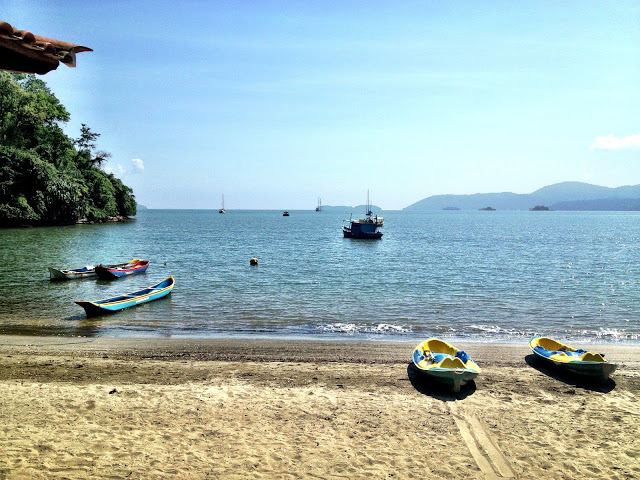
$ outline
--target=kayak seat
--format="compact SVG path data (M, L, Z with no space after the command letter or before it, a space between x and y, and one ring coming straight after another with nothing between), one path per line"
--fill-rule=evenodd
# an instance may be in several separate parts
M446 357L448 358L444 358L440 364L441 369L442 368L453 369L463 369L466 367L465 366L461 359L456 357L456 358L449 356Z
M606 361L601 354L595 353L595 354L587 352L580 357L580 360L584 361L595 362L604 362Z

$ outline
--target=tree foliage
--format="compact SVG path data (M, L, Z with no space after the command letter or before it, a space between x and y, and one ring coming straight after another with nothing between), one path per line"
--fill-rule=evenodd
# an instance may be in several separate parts
M136 215L136 203L132 190L111 174L106 173L100 167L111 154L97 149L96 142L100 136L83 123L78 139L70 139L61 128L70 118L68 111L51 92L43 81L32 75L0 73L0 225L9 226L23 223L32 224L69 224L84 219L91 221L101 221L110 217Z

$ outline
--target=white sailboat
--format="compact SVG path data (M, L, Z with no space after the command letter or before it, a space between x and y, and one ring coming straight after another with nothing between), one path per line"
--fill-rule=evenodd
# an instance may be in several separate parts
M222 202L220 210L219 208L219 213L222 214L226 213L225 207L224 204L224 196L222 193Z
M322 202L321 204L321 199L322 198L318 197L318 205L315 210L316 212L320 212L323 211Z

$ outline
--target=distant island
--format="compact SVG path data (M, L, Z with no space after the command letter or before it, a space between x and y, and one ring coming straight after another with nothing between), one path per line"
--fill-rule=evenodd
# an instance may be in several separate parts
M544 206L550 210L589 211L640 211L640 185L624 186L613 188L594 185L581 182L565 182L547 186L528 194L518 194L509 192L497 193L482 193L467 195L437 195L425 198L403 209L405 211L450 210L454 208L462 210L477 210L482 209L489 205L494 209L503 210L533 210L530 205Z
M496 211L496 209L489 206L486 207L478 209L481 211Z
M443 210L450 211L458 211L461 209L457 207L451 207L447 206L449 207L444 207Z
M548 207L541 205L536 205L536 206L530 209L530 211L548 211L550 210L549 207Z

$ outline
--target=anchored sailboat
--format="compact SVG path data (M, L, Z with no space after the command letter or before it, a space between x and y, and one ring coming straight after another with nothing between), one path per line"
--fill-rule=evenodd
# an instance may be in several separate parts
M222 199L221 208L219 209L219 213L222 214L226 213L226 212L224 204L224 196L222 193Z

